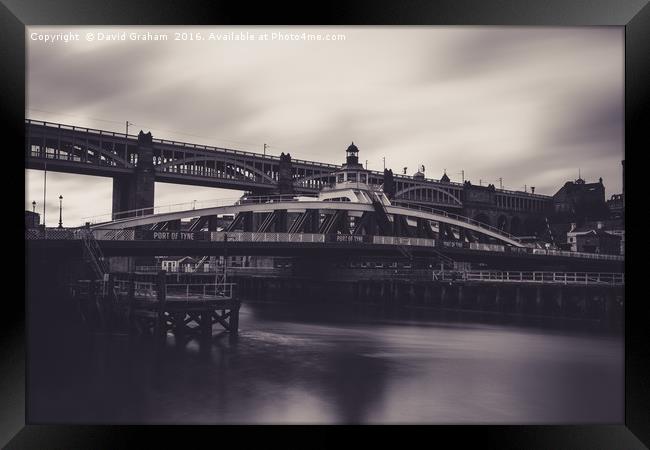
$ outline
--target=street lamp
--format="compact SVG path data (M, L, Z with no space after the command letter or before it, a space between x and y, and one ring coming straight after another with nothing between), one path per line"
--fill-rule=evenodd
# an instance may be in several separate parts
M33 215L33 226L35 229L38 225L38 224L36 220L36 212L35 214L36 202L34 201L32 201Z
M60 212L59 223L58 228L63 228L62 225L62 199L63 199L62 195L59 196L60 204Z

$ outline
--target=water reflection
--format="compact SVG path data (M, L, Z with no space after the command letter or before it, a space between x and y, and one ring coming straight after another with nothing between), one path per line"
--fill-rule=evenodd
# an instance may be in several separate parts
M85 369L84 382L66 383L66 377L58 378L60 395L39 397L30 412L33 420L46 422L123 423L536 423L623 422L623 344L621 336L494 324L432 320L340 318L327 314L327 309L303 311L284 305L244 306L240 318L241 335L235 344L219 337L207 346L194 341L177 342L169 335L167 345L155 353L145 342L132 342L125 336L98 338Z

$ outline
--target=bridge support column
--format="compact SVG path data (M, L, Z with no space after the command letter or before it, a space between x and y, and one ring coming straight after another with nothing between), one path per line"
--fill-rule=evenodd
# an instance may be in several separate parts
M293 194L293 187L292 166L291 157L289 153L285 154L281 153L280 157L279 168L279 172L278 189L280 194Z
M150 132L145 134L141 131L138 136L137 153L137 161L135 171L133 175L127 175L113 178L113 200L112 205L113 219L126 216L114 216L118 212L137 209L152 208L154 204L154 197L155 177L153 161L152 136Z

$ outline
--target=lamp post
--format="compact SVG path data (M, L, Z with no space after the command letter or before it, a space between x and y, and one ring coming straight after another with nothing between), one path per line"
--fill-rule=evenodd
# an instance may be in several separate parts
M33 216L33 226L35 229L38 225L38 223L36 223L36 212L35 214L36 202L34 201L32 201Z
M63 228L62 225L62 199L63 199L62 195L59 196L60 204L60 214L58 228Z

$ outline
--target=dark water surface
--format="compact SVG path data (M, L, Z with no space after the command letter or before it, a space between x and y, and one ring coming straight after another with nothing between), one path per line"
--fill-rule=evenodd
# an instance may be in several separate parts
M508 324L475 319L428 318L424 319L339 318L322 308L299 311L288 305L243 305L240 314L240 338L233 344L224 335L205 346L194 340L179 346L170 334L165 347L156 350L146 342L130 343L126 336L96 336L90 355L77 362L63 360L51 363L66 366L53 371L48 383L34 382L30 394L30 416L34 422L221 424L225 423L434 423L487 424L510 423L619 423L623 421L623 366L624 350L622 336L592 331L573 331L572 323L557 327Z

